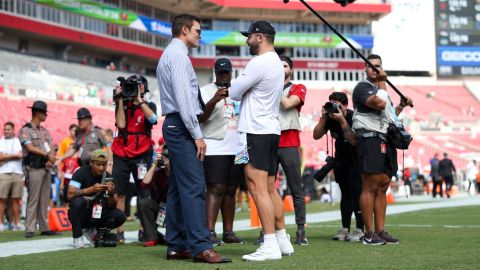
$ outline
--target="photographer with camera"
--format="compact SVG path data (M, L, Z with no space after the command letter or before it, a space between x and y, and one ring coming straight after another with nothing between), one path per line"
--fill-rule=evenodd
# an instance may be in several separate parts
M223 232L222 241L225 243L238 243L243 244L245 241L237 237L233 230L233 224L235 213L235 197L236 191L241 184L245 185L244 165L239 164L235 164L235 156L238 145L240 141L240 136L237 131L238 123L238 113L235 113L234 104L232 100L228 97L228 90L232 77L232 66L230 60L225 58L221 58L216 60L214 67L216 81L201 88L201 95L202 99L206 104L204 112L199 119L201 131L204 137L207 148L203 165L204 165L205 182L207 186L206 199L206 207L207 225L210 232L210 241L213 246L221 245L221 241L217 237L215 230L215 225L219 210L221 211L223 224Z
M386 195L392 176L396 175L398 169L396 145L386 138L390 123L394 122L405 106L414 106L410 98L402 99L399 105L394 109L386 89L387 75L383 69L381 57L372 53L367 58L372 65L376 67L379 73L366 64L365 69L367 80L358 82L353 91L352 98L355 110L353 118L353 128L356 133L358 166L362 174L363 185L360 200L360 205L365 226L365 235L363 243L369 245L398 244L399 240L392 237L384 230L385 217L387 204ZM375 230L372 222L373 216L375 221Z
M321 138L329 131L335 140L335 158L327 157L327 165L314 174L314 178L320 182L332 168L334 172L335 180L339 186L341 191L341 195L340 209L341 213L342 227L333 238L335 240L360 241L363 236L363 222L359 205L359 199L362 188L362 179L357 164L354 143L354 134L351 128L352 123L353 111L348 108L348 99L346 94L341 92L333 92L329 97L329 101L322 107L322 115L313 132L314 139L317 140ZM352 212L354 213L356 221L356 229L350 234L350 229Z
M67 196L69 201L69 211L68 216L72 226L73 245L77 248L84 248L84 234L89 241L94 241L103 236L96 233L104 229L109 230L117 227L121 225L125 222L125 216L120 210L116 208L117 202L113 193L115 186L111 180L111 176L106 170L108 155L103 149L92 150L89 163L78 169L73 175L69 184ZM86 230L85 235L83 231Z
M120 85L116 87L114 95L116 118L116 126L118 129L118 136L114 139L112 144L113 160L112 174L115 181L115 193L118 197L118 208L125 212L125 197L131 173L134 177L137 189L151 164L152 160L154 142L151 137L153 125L157 124L156 105L152 102L147 102L145 96L148 91L148 83L145 77L137 75L132 75L126 79L119 76ZM123 228L118 228L117 232L118 242L122 243L125 241Z
M149 247L165 243L164 235L157 231L157 224L165 228L166 205L170 170L170 163L167 146L164 146L162 150L156 154L156 158L144 178L140 184L140 195L138 201L138 215L144 231L143 247Z

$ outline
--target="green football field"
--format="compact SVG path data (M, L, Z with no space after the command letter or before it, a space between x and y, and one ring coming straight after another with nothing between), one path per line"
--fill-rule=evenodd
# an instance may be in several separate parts
M241 260L242 255L253 252L256 248L252 243L258 235L258 230L244 231L237 234L249 241L244 245L226 245L216 248L220 253L233 259L232 264L215 265L196 264L190 261L167 261L165 257L166 247L162 246L146 248L137 243L110 248L90 248L33 254L0 258L0 269L132 269L273 269L417 269L480 269L480 210L479 206L462 207L427 210L387 216L387 227L390 233L401 240L401 245L379 246L366 246L360 243L341 242L329 240L339 227L339 221L310 224L307 229L310 246L295 246L295 254L291 257L285 257L281 260L264 262L245 262ZM288 227L289 234L295 235L295 227Z

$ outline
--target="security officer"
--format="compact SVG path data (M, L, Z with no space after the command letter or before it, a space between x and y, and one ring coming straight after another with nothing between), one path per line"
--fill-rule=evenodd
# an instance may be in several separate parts
M50 231L48 224L48 208L49 204L51 175L49 169L55 164L55 152L48 130L39 125L47 119L47 104L42 101L35 101L32 106L32 120L24 125L19 132L19 138L22 146L24 170L26 179L25 180L28 191L28 197L26 215L26 230L25 237L30 238L34 236L34 232L38 223L42 235L56 235L60 233Z
M66 154L57 161L58 164L65 159L72 156L76 153L79 158L79 162L80 166L87 164L89 164L91 154L93 150L107 148L110 158L111 156L110 144L105 137L104 133L101 128L94 125L92 121L92 116L90 112L87 108L80 108L77 113L78 124L80 128L80 132L77 133L75 142L72 148L69 149Z

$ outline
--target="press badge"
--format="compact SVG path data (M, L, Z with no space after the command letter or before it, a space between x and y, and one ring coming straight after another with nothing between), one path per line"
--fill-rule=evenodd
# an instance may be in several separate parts
M386 144L385 143L381 143L380 145L380 149L382 154L386 154Z
M230 119L232 116L234 112L234 108L232 103L228 103L226 101L223 107L223 117L226 118Z
M143 180L147 172L147 164L142 162L138 163L137 164L137 176L138 180Z
M96 219L100 219L101 218L102 210L102 205L100 204L94 204L93 207L92 214L92 218Z
M161 227L165 228L166 226L166 204L162 202L159 205L159 212L156 220L156 224L157 224Z

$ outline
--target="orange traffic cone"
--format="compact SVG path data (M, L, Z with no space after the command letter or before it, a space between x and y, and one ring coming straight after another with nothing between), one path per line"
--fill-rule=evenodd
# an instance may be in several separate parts
M395 203L395 199L393 193L391 192L387 192L386 196L387 204L393 204Z
M257 208L252 196L250 195L247 197L249 198L250 210L250 226L255 228L257 227L261 227L261 224Z
M284 211L286 212L290 212L294 211L293 200L292 196L290 195L288 195L284 197Z

